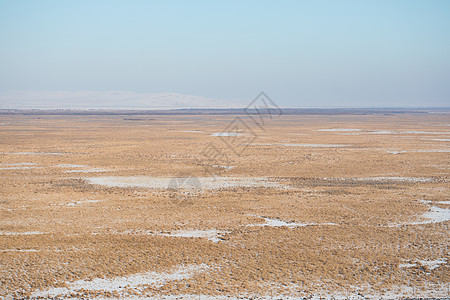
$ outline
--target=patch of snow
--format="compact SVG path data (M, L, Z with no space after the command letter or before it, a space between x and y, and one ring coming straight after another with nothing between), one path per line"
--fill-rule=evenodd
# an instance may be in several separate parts
M32 166L37 165L37 163L1 163L0 166Z
M374 181L387 181L406 182L429 182L434 180L433 178L415 177L386 177L380 176L382 177L372 177L352 178L359 181L365 181L369 180Z
M188 279L200 272L204 272L210 267L204 264L200 265L195 265L179 266L170 272L159 273L153 272L140 273L127 276L111 278L96 278L92 280L79 280L74 282L66 283L67 287L53 288L36 291L31 294L31 297L46 297L67 296L80 290L94 291L119 292L125 291L129 289L135 289L142 292L146 286L151 285L157 287L161 286L170 281Z
M387 151L387 153L394 154L398 154L405 153L408 151Z
M450 134L450 132L437 132L421 131L403 131L399 133L414 134L430 134L443 135Z
M250 224L246 226L250 226L269 227L284 227L293 228L309 226L324 225L338 225L334 223L320 223L322 224L316 223L304 223L288 222L282 221L284 220L269 218L265 217L255 216L256 217L264 219L266 222L262 224Z
M0 252L36 252L39 250L33 249L0 249Z
M377 177L347 177L349 178L343 177L324 178L322 179L329 180L344 180L363 181L372 181L383 182L387 181L400 182L431 182L435 179L431 178L419 177L392 177L381 176Z
M441 207L432 206L429 211L425 213L422 217L430 220L426 221L420 222L414 224L421 224L436 223L450 221L450 209L440 208Z
M419 263L423 265L428 267L431 270L435 269L440 267L441 264L445 264L446 262L446 260L444 259L439 259L437 260L418 260Z
M405 223L401 224L393 224L388 226L391 227L397 227L403 225L420 225L436 223L450 221L450 209L442 208L435 206L431 206L430 204L434 203L438 204L441 202L436 202L428 201L421 199L417 200L424 204L430 205L430 207L428 211L422 215L422 219L423 218L427 219L423 221Z
M431 139L429 140L436 141L441 141L450 142L450 139Z
M220 242L219 235L225 232L223 232L213 229L209 230L182 230L176 231L169 233L160 233L156 235L173 237L192 238L205 238L215 243Z
M253 188L261 187L266 188L288 188L278 182L274 182L265 177L172 177L154 177L138 176L134 177L116 176L107 176L105 177L95 177L85 178L85 180L91 184L95 184L110 187L136 187L158 189L166 189L189 190L196 189L211 190L242 187Z
M450 150L444 149L433 149L429 150L414 150L414 152L425 153L431 153L436 152L449 153L450 151Z
M417 265L417 263L402 263L401 265L400 263L398 267L401 268L409 268L416 267Z
M441 204L450 205L450 201L440 201L436 202L433 203L437 204Z
M54 166L57 166L55 167L68 168L86 168L90 166L85 165L69 164L59 164Z
M216 133L212 133L211 136L220 137L224 137L237 136L244 135L243 133L229 132L218 132Z
M70 153L55 153L37 152L0 152L1 155L59 155L72 154Z
M236 166L226 166L216 165L212 165L212 167L222 168L228 171L235 167Z
M353 129L339 128L336 128L332 129L320 129L315 131L333 132L347 132L362 131L361 129Z
M67 204L67 206L76 206L81 204L90 203L96 203L100 201L101 200L83 200L81 201L77 201L70 203Z
M18 166L16 167L4 167L0 168L0 170L16 170L31 169L35 169L40 167L33 167L35 166L30 167L24 166Z
M281 144L282 146L293 147L309 147L326 148L334 148L345 147L349 147L349 145L333 144Z
M104 172L108 172L109 170L97 168L91 168L93 169L89 169L73 170L68 170L64 172L66 173L95 173Z
M35 235L46 234L43 232L36 231L26 232L8 232L0 231L0 235Z
M399 264L399 268L410 268L418 266L418 262L419 263L424 266L426 266L431 270L435 269L440 267L441 265L446 263L446 259L438 259L436 260L417 260L417 262L413 263L407 263Z
M382 131L368 131L367 134L396 134L399 132L384 130L380 130Z

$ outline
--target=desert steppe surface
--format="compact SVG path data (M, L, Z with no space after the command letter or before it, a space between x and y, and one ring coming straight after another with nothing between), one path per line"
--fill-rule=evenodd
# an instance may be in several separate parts
M240 115L0 115L0 298L112 298L199 299L214 298L295 299L304 297L353 298L449 297L450 153L450 113L394 113L362 115L285 115L263 118Z

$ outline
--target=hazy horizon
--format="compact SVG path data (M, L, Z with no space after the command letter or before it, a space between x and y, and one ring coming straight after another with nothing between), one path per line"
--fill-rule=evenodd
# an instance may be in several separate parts
M16 1L0 0L0 108L46 107L123 106L155 108L165 105L169 108L202 107L209 104L214 108L245 106L261 91L265 91L280 107L449 107L450 100L450 2L441 0L427 1L244 1L211 2L153 1Z

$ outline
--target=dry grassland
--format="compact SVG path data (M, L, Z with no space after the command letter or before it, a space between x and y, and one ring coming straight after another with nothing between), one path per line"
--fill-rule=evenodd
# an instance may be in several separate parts
M242 115L241 118L253 130L237 136L219 136L235 116L21 116L3 115L0 119L0 298L67 297L124 297L186 295L277 298L318 296L389 297L449 297L449 236L450 118L448 114L395 114L391 115L285 116L268 120L261 128ZM190 177L190 181L170 180L175 177Z

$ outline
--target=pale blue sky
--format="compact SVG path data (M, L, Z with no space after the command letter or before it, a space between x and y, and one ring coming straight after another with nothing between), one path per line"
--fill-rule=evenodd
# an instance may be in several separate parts
M170 92L220 98L252 99L262 89L281 106L450 106L450 1L444 0L336 1L129 1L0 1L0 91L17 90L118 90L140 92Z

